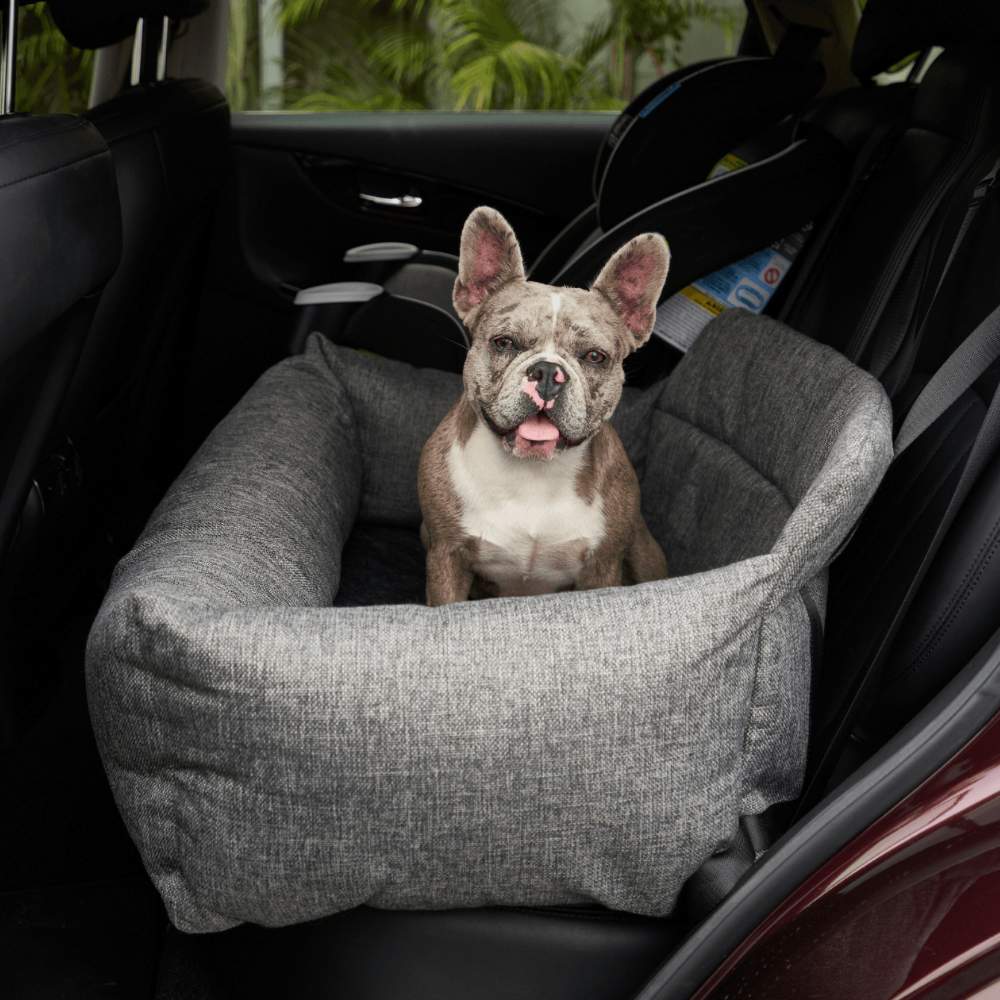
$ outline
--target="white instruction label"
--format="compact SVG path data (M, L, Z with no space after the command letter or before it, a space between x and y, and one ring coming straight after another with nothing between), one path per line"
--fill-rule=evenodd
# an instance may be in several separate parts
M692 345L709 321L728 308L740 307L755 313L761 313L779 286L804 245L812 226L811 222L801 230L742 260L694 282L658 306L653 334L685 353ZM744 167L747 161L729 153L712 170L710 178Z

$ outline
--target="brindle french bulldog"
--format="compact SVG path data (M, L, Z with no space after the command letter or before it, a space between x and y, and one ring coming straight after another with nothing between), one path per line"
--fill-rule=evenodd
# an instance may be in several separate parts
M463 229L453 304L472 337L464 370L464 392L424 446L420 461L418 488L423 516L422 536L427 552L427 603L433 606L481 596L533 595L569 589L586 589L659 579L667 576L666 558L641 517L638 480L618 436L609 422L623 390L623 359L649 339L669 264L668 245L659 234L643 234L629 241L607 263L590 290L554 287L526 280L520 249L511 227L497 211L481 206L471 214Z

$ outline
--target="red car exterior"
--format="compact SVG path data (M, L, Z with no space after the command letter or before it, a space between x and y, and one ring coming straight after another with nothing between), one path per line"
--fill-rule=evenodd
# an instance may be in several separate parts
M696 1000L748 998L775 1000L864 1000L930 998L1000 997L1000 715L951 760L808 879L751 934L696 994Z

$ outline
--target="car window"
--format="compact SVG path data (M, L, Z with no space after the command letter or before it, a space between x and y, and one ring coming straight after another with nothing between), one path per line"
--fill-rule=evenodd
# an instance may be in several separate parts
M234 110L385 110L620 109L647 84L678 66L735 52L747 14L742 0L397 0L230 0L228 96Z
M43 2L21 7L19 20L16 107L19 111L35 113L81 112L87 107L93 69L94 53L73 48L63 37Z

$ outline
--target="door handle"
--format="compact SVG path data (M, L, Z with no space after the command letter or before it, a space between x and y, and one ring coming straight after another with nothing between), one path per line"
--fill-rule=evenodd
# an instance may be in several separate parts
M415 209L421 207L423 200L421 196L407 194L399 196L380 196L362 192L358 195L362 201L385 207L408 209Z

